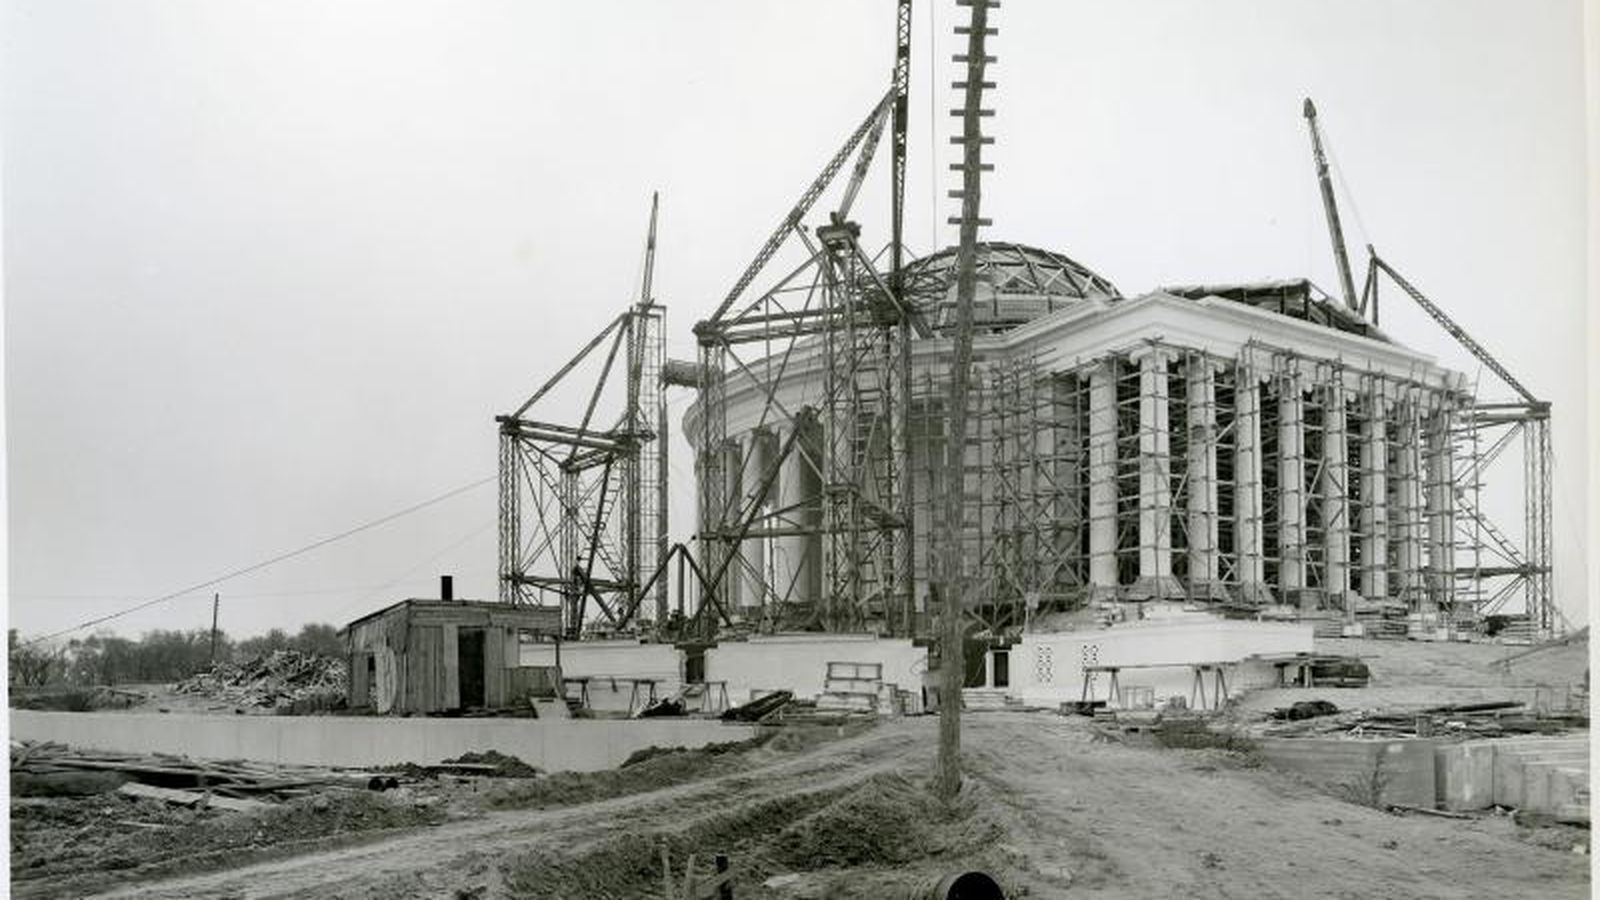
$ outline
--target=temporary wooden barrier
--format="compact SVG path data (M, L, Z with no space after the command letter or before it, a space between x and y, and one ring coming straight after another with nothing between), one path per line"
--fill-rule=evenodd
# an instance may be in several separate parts
M689 854L681 883L675 883L668 849L663 845L660 849L664 896L676 900L730 900L734 897L733 888L733 877L728 858L725 854L716 854L713 858L713 870L703 874L696 872L696 854Z

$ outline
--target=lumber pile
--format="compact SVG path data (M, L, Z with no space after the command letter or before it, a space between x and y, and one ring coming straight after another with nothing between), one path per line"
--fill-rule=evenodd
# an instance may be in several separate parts
M51 794L85 792L77 789L55 790L52 785L84 783L83 775L99 776L87 782L97 790L111 790L186 806L206 806L235 811L262 808L274 802L310 795L331 788L384 789L398 785L394 777L376 773L297 766L275 766L239 760L202 761L166 754L135 754L77 748L54 742L11 741L11 772L13 789Z
M346 696L347 674L345 661L289 650L278 650L240 664L220 663L174 685L174 692L200 695L234 705L266 708L323 709L335 707Z
M1583 712L1534 714L1522 701L1507 701L1455 704L1415 709L1345 711L1305 715L1308 704L1297 704L1293 707L1274 711L1272 716L1279 723L1268 726L1263 733L1270 736L1422 737L1439 736L1470 738L1489 738L1523 734L1557 734L1588 727L1587 715Z

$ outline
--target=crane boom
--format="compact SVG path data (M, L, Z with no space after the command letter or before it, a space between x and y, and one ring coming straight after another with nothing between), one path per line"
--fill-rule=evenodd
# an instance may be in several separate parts
M910 72L911 48L912 0L897 0L896 51L892 78L894 103L892 114L891 148L892 174L890 270L890 287L898 296L903 254L904 205L909 103L908 96Z
M892 91L886 93L809 186L769 237L708 321L717 322L724 316L777 251L784 241L835 177L850 155L875 127L880 125L892 99Z
M1544 407L1548 405L1534 396L1491 355L1442 310L1400 275L1381 258L1372 252L1372 264L1385 273L1426 312L1479 361L1515 391L1532 407Z
M1316 108L1310 98L1305 98L1303 110L1310 131L1315 165L1343 295L1346 306L1352 311L1359 312L1359 308L1335 197L1318 125Z

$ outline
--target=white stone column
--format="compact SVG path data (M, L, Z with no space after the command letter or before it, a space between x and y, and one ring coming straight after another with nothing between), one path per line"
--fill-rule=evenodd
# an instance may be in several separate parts
M763 536L751 536L742 542L740 549L742 560L741 571L743 586L740 596L742 608L754 614L766 605L767 575L766 550L769 539ZM741 439L744 449L743 504L748 507L759 492L767 476L773 458L772 434L763 428L750 431ZM759 514L752 531L763 531L772 527L772 522ZM772 507L772 492L769 490L767 500L760 506L763 512Z
M1360 593L1365 600L1379 602L1388 598L1388 486L1387 467L1388 455L1387 424L1391 404L1384 385L1380 380L1369 385L1365 399L1366 415L1361 427L1361 496L1360 519L1361 542Z
M1186 457L1188 557L1189 594L1197 599L1227 600L1227 591L1220 578L1218 464L1215 377L1222 364L1214 359L1195 356L1190 358L1185 368L1187 405L1187 450Z
M1234 428L1235 434L1235 466L1234 543L1239 584L1240 600L1262 606L1272 602L1271 594L1265 582L1264 555L1264 530L1261 443L1261 386L1264 376L1253 366L1241 360L1236 369Z
M1425 605L1422 555L1424 530L1421 476L1421 446L1420 411L1415 389L1396 408L1396 430L1395 463L1392 480L1392 504L1390 519L1390 539L1395 545L1396 594L1413 610L1422 611Z
M1304 382L1297 372L1280 375L1278 382L1279 437L1278 514L1279 587L1283 603L1305 605L1304 590L1307 586L1305 526L1307 502L1304 442Z
M1105 360L1095 365L1088 373L1090 401L1089 422L1089 580L1091 600L1116 593L1118 579L1116 553L1117 535L1116 520L1117 504L1116 469L1117 458L1115 361Z
M1453 444L1450 433L1453 420L1452 410L1442 404L1429 418L1427 473L1427 518L1428 542L1427 593L1433 608L1453 602L1455 591L1454 528L1455 524L1454 465Z
M815 526L818 517L817 475L805 456L806 440L797 442L782 462L779 475L776 526L787 532ZM772 586L778 598L790 602L816 602L817 589L811 574L818 566L816 558L821 554L817 536L790 533L780 536L774 543L775 556L773 563L774 580ZM793 422L784 424L779 435L780 441L787 441L794 426Z
M1347 396L1342 373L1334 370L1324 385L1323 460L1321 483L1321 504L1325 559L1325 588L1330 604L1344 610L1346 621L1353 621L1354 608L1350 574L1350 507L1348 489L1348 455Z
M1170 417L1168 364L1177 356L1170 348L1152 346L1138 349L1130 358L1140 369L1139 469L1140 473L1139 518L1139 578L1127 593L1130 600L1181 598L1184 592L1172 574L1172 510L1170 476Z
M738 527L743 498L742 487L743 449L741 439L730 437L724 447L724 496L727 505L724 520L725 535L735 534ZM721 581L721 596L726 608L730 614L742 605L744 579L742 575L742 569L736 558L729 566ZM742 554L742 542L729 548L730 553ZM706 572L708 577L713 576L715 572Z

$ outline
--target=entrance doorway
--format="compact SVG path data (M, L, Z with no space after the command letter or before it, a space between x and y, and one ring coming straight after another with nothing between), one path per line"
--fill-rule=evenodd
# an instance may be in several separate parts
M485 703L485 631L480 628L460 628L458 632L457 658L459 679L459 705L463 708L483 707Z

